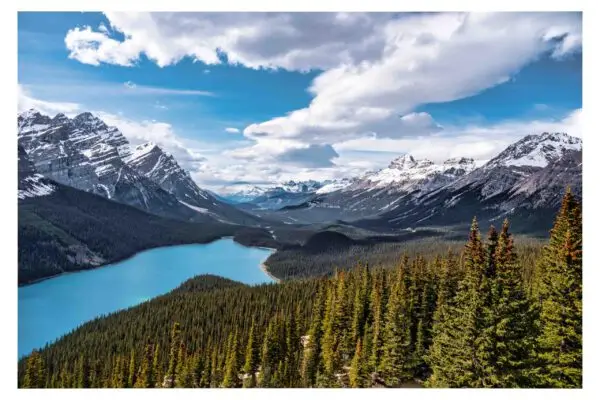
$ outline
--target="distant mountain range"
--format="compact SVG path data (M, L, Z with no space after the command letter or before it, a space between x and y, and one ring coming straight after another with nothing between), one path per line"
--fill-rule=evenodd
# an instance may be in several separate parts
M249 225L257 225L260 219L219 200L209 192L200 188L172 156L153 143L147 143L131 149L129 142L116 127L107 126L102 120L88 112L82 113L71 119L61 113L52 118L34 110L29 110L18 115L18 142L39 174L56 182L108 198L160 216L195 222L212 221Z
M461 157L437 163L405 154L393 160L385 169L337 181L288 181L267 188L248 186L223 197L199 187L173 156L151 142L133 148L117 128L108 126L94 115L85 112L71 119L60 113L52 118L30 109L18 115L19 282L23 283L62 272L92 267L114 261L144 249L168 244L205 242L224 236L235 236L238 241L248 244L274 247L302 243L316 233L332 229L358 239L372 237L378 240L406 240L407 236L421 237L429 232L448 231L466 224L475 216L484 224L499 223L508 216L515 232L547 233L566 187L570 186L577 196L582 196L582 140L564 133L545 133L527 136L508 147L484 165L477 167L472 159Z
M529 221L533 230L534 219L544 229L551 224L545 211L557 208L566 187L570 186L575 194L581 196L582 184L581 176L582 140L564 133L544 133L537 135L530 135L511 145L483 166L476 168L474 161L468 158L455 158L436 164L428 160L418 160L410 155L404 155L392 161L387 168L354 179L339 189L323 193L316 193L304 203L286 207L269 215L283 221L298 223L308 223L327 220L344 220L365 228L390 230L413 228L417 226L442 226L469 221L474 215L490 222L505 217Z
M226 190L225 193L220 195L225 201L235 204L241 208L251 210L275 210L288 206L300 204L309 199L315 194L325 191L333 185L339 185L339 181L328 180L321 182L312 180L304 181L298 181L291 180L279 184L263 186L249 185L236 185L234 190Z

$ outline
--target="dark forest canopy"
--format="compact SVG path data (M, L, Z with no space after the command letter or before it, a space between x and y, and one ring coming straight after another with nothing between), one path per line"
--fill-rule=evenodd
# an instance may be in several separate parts
M533 249L517 251L507 220L498 230L492 227L483 235L474 219L463 251L436 257L402 255L392 268L383 268L359 264L348 270L338 269L331 277L309 278L251 287L221 278L208 276L194 278L172 292L135 307L90 322L47 347L19 361L19 387L403 387L416 384L431 387L582 387L582 240L580 204L567 191L546 245L540 252Z

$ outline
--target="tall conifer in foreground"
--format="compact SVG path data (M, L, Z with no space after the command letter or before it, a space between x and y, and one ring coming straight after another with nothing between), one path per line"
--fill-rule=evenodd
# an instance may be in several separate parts
M544 248L542 260L538 265L538 288L536 300L541 307L540 324L541 333L537 340L539 364L537 385L544 387L582 387L582 230L581 207L568 188L551 232L549 244Z
M434 387L462 387L477 386L472 383L478 381L481 373L477 359L477 346L476 342L480 336L482 324L482 315L483 301L479 291L483 278L485 263L484 252L477 221L473 219L464 255L464 262L465 274L459 285L456 295L443 322L437 327L435 336L433 340L433 349L426 358L433 373L427 384Z

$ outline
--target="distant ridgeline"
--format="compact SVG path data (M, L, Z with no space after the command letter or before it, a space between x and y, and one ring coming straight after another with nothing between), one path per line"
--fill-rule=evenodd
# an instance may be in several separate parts
M347 271L340 270L330 278L313 278L251 287L217 277L196 277L170 293L138 306L90 322L51 345L19 361L18 387L402 387L420 385L428 387L582 387L582 240L581 207L569 190L563 200L548 242L540 254L516 253L507 221L498 232L492 227L484 241L474 219L463 252L430 259L421 256L405 257L393 268L371 268L361 265Z

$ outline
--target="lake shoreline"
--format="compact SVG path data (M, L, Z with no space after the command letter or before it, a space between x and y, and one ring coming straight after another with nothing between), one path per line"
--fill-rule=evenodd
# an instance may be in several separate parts
M32 350L53 342L74 329L97 318L151 301L176 289L188 280L205 274L218 276L250 286L280 282L262 265L274 250L240 245L228 237L205 245L189 244L156 248L141 252L122 263L109 264L102 267L63 273L37 283L18 288L19 336L19 356L27 355Z
M51 279L71 274L85 272L97 269L111 266L114 264L122 262L132 258L146 251L150 251L159 248L165 248L177 246L194 245L207 245L223 239L231 239L234 243L247 248L255 248L269 250L273 251L273 253L277 251L277 249L263 246L247 246L235 241L235 235L227 235L214 238L204 242L172 243L153 247L143 248L127 256L116 258L101 264L84 268L66 271L32 280L26 282L18 283L19 288L33 285ZM270 277L278 282L281 282L277 277L272 276L269 272L265 271Z

